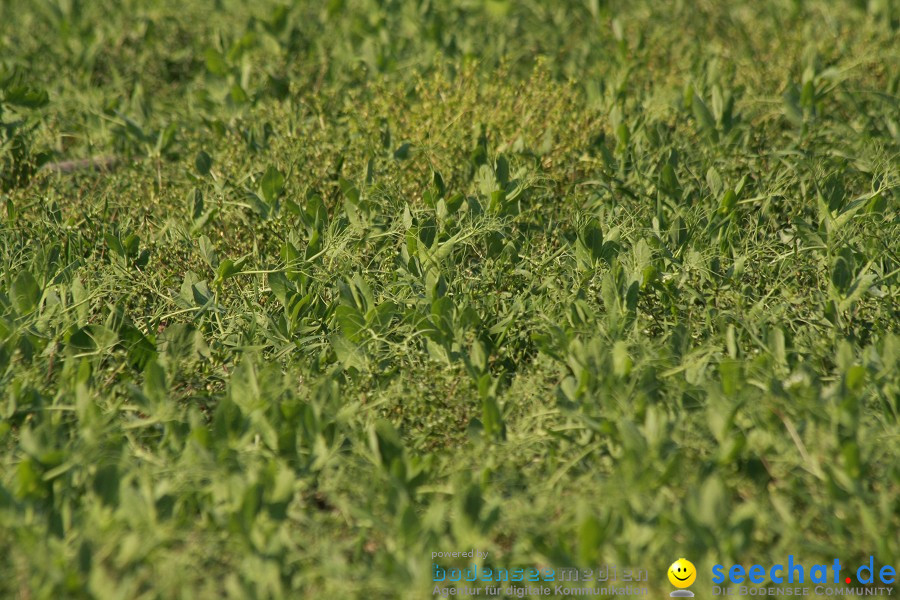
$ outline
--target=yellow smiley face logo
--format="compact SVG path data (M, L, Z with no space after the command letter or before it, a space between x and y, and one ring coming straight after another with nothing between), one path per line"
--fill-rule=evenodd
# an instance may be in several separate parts
M696 578L696 568L691 562L684 558L680 558L670 566L668 573L668 578L672 585L678 588L686 588L693 584Z

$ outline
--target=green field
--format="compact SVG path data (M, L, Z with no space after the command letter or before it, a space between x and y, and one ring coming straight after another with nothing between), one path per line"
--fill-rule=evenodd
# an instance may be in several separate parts
M712 565L802 563L900 565L900 5L892 0L416 0L238 1L230 0L0 0L0 599L434 598L433 563L460 568L470 559L432 559L432 553L478 549L497 569L626 566L647 571L648 598L668 596L667 567L681 555L697 564L697 596L710 598Z

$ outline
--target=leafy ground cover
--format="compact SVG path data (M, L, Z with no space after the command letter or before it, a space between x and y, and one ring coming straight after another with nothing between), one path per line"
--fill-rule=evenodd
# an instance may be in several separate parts
M900 14L891 1L609 2L332 0L324 3L35 0L0 4L0 595L19 598L262 598L273 597L396 598L431 596L432 552L479 548L498 566L589 566L607 563L648 569L653 593L668 590L664 570L678 556L689 556L704 575L713 563L773 563L793 554L807 561L900 561L900 340L899 336Z

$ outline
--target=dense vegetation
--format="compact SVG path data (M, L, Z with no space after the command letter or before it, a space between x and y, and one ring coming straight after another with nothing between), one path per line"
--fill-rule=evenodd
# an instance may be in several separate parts
M711 563L780 561L784 559L900 562L900 214L900 13L892 0L752 1L331 0L320 2L2 0L0 18L0 596L20 598L430 598L431 552L479 548L498 566L619 564L648 569L653 593L668 591L665 569L679 555L693 559L706 595Z

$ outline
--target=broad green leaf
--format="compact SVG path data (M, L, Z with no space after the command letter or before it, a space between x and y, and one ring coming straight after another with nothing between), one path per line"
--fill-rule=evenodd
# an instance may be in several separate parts
M352 183L345 179L341 178L339 183L344 195L344 208L351 225L358 226L363 224L361 218L359 207L360 199L360 192Z
M718 171L714 167L710 167L707 172L706 177L707 184L709 187L714 197L719 195L723 188L723 181Z
M19 272L12 284L10 292L11 300L13 306L18 313L24 315L33 312L37 307L41 298L41 290L39 284L31 273L27 269Z
M230 259L226 259L221 261L217 269L216 282L220 283L241 273L242 267L246 259L240 259L237 261Z
M714 141L718 141L718 133L716 129L716 121L706 104L696 93L693 98L692 107L694 116L701 129L711 137Z
M614 346L612 351L613 365L613 370L617 377L628 377L633 369L633 362L629 354L627 344L622 341L617 341Z
M201 254L209 266L213 269L217 269L219 266L219 259L216 250L208 236L202 235L198 241Z
M335 319L342 332L351 340L357 340L360 333L365 330L366 324L364 317L357 309L351 306L342 305L335 308Z
M578 534L577 532L579 559L584 564L591 564L597 561L597 558L605 536L603 527L599 520L592 514L586 514L581 520L578 526Z
M602 230L596 220L592 218L584 225L578 233L576 243L576 254L583 267L588 267L593 268L603 256L603 250L604 238Z
M730 215L734 210L737 204L737 196L733 190L728 190L722 198L718 210L718 214L725 216Z
M18 85L7 88L3 93L3 100L6 104L28 108L39 108L48 104L49 100L48 93L44 90Z
M124 251L124 255L129 258L133 258L138 255L140 243L140 237L135 234L130 234L122 241L121 246Z
M660 189L667 195L675 200L681 200L682 196L682 189L672 164L666 163L663 167L660 173L659 180Z
M163 367L155 360L151 360L146 365L144 372L144 379L143 390L146 396L155 403L159 403L164 401L168 398L169 387L167 383L166 373Z
M231 87L230 92L230 97L233 102L238 105L245 104L249 103L250 99L247 93L242 86L238 83L234 83Z
M256 366L251 357L245 357L236 368L231 378L229 386L229 396L246 416L256 411L265 408L267 400L261 393L261 387Z
M212 166L212 159L209 154L202 150L195 156L195 167L197 171L201 176L205 176L209 174Z
M95 324L90 324L76 330L69 338L68 345L75 350L88 352L109 349L117 343L118 339L116 332L103 326Z
M132 325L126 324L119 329L119 342L126 351L128 356L129 363L136 369L144 369L148 362L155 359L157 355L155 344L139 330Z
M115 235L109 234L104 234L104 238L110 250L119 256L124 258L126 255L126 251L121 242Z
M384 419L378 419L370 430L369 440L371 450L383 467L390 468L391 464L396 460L402 460L405 453L404 445L398 432L390 422Z
M204 203L202 191L198 188L195 187L189 192L187 198L188 210L190 211L191 217L195 222L204 214Z
M260 186L263 196L269 205L273 205L282 191L284 186L285 180L283 174L271 164L267 169L261 181Z
M228 71L227 65L221 53L212 48L208 48L204 53L205 63L208 71L213 74L219 76L225 76Z

